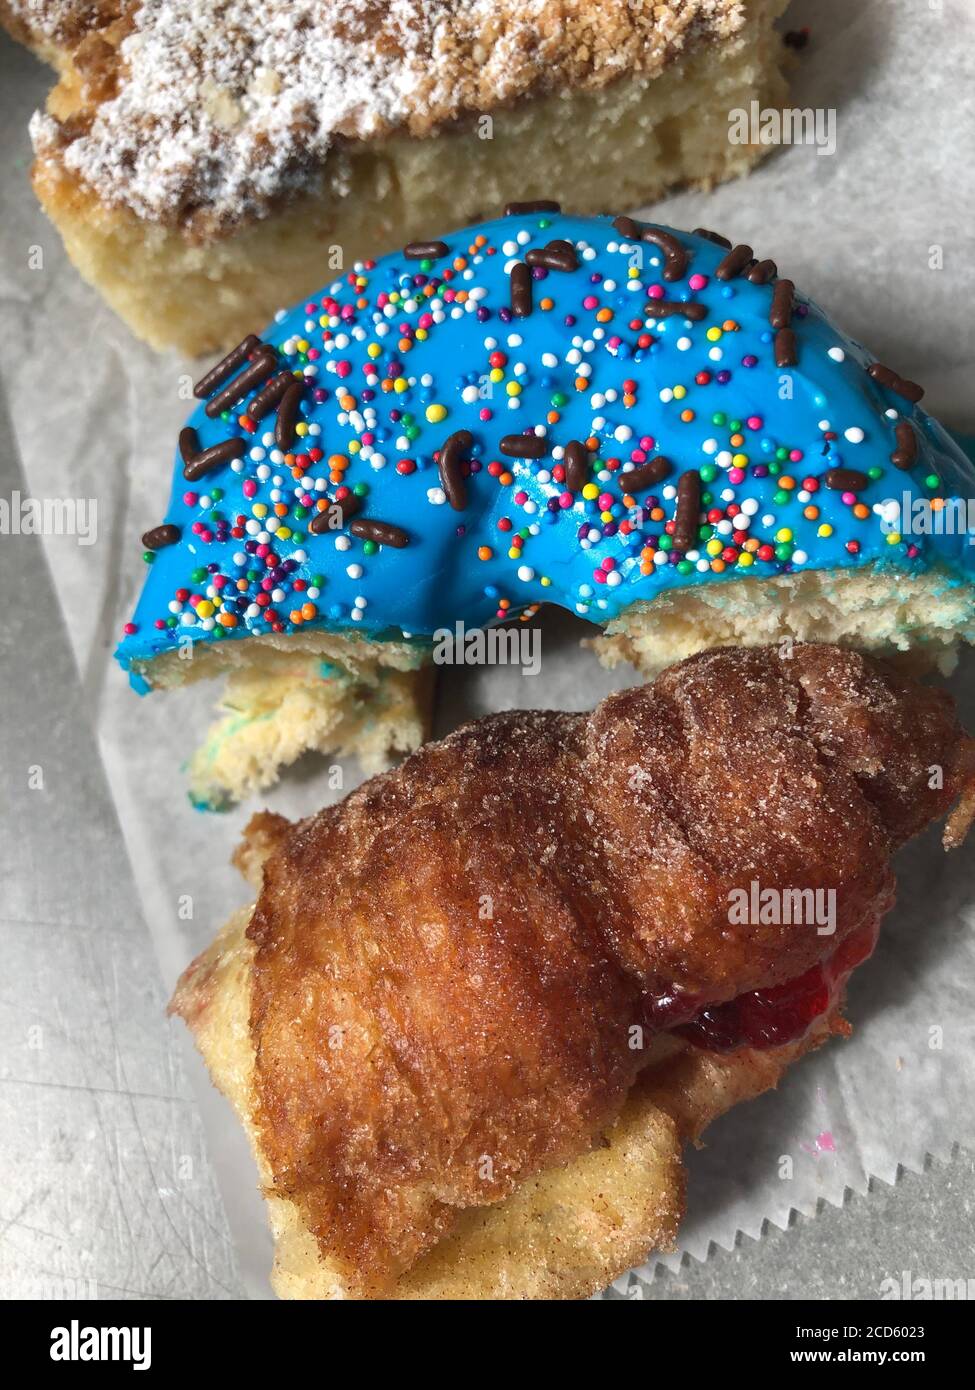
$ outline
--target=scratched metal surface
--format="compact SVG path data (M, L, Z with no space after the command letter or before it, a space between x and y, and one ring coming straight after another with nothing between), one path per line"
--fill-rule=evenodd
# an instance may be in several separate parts
M0 536L0 592L7 617L0 626L0 773L2 780L0 859L0 1296L35 1298L70 1296L135 1299L225 1299L241 1293L236 1258L204 1145L201 1123L181 1063L175 1031L165 1020L161 975L141 916L118 825L83 707L80 686L39 543L34 537ZM4 399L0 404L0 496L22 486Z
M244 1294L238 1263L183 1062L185 1041L164 1019L164 992L85 709L84 695L47 573L41 543L30 537L0 537L0 960L0 1297L81 1296L115 1299L228 1299ZM877 1297L882 1278L909 1268L921 1276L972 1275L971 1232L975 1204L975 1160L962 1153L950 1164L907 1176L892 1189L878 1183L867 1196L739 1246L673 1272L660 1268L643 1298ZM25 104L25 54L0 39L0 111L8 159L27 168L23 122L49 81L38 66ZM0 497L22 485L4 400L0 399ZM12 106L15 84L3 81L17 67L17 107Z

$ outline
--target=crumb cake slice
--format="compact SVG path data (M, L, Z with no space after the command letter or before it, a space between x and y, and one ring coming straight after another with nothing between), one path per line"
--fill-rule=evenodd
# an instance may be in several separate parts
M228 714L193 769L232 796L262 784L303 747L412 745L423 722L419 672L448 633L480 631L554 603L588 621L603 662L629 661L645 676L706 647L782 639L832 642L948 668L960 641L975 639L975 469L944 429L918 405L924 391L845 336L770 260L703 228L690 234L628 218L566 216L552 201L510 206L506 215L356 266L243 341L197 383L199 403L179 437L170 499L162 521L144 535L147 581L117 654L139 691L229 674Z
M743 173L768 149L728 141L728 110L784 101L783 45L773 26L787 0L440 0L345 0L342 4L303 0L283 5L257 0L129 0L0 0L0 19L55 67L60 77L43 114L34 116L34 186L77 267L142 339L193 354L227 347L278 308L317 287L330 271L490 212L513 198L555 194L585 213L647 204L678 184L704 186Z

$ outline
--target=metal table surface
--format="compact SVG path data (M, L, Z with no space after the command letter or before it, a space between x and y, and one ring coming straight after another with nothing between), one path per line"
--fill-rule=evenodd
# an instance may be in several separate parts
M114 1299L233 1299L243 1295L239 1266L173 1027L165 1020L163 988L65 632L38 538L4 535L0 540L2 702L0 706L0 939L4 969L0 1000L0 1296L11 1298L75 1296ZM654 1282L634 1290L641 1298L877 1298L884 1278L906 1271L934 1278L969 1274L975 1199L975 1157L959 1151L950 1163L903 1176L893 1188L874 1183L869 1194L739 1245L673 1271L659 1267ZM7 498L23 484L5 397L0 404L0 495ZM3 41L0 63L30 61ZM25 113L3 110L5 130L22 126Z

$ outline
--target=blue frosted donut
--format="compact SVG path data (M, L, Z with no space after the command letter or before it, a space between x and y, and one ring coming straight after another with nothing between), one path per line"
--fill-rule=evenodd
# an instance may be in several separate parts
M552 602L600 626L666 594L817 571L872 572L903 582L935 576L939 592L954 591L961 636L973 627L972 548L962 513L975 483L973 467L942 427L919 407L920 389L846 337L769 262L704 231L689 234L624 218L576 218L539 204L512 207L505 216L352 268L244 343L198 385L201 399L181 436L165 522L144 537L149 568L142 595L116 655L138 690L153 686L153 661L182 642L224 644L255 636L328 631L370 640L428 645L438 630L495 624Z

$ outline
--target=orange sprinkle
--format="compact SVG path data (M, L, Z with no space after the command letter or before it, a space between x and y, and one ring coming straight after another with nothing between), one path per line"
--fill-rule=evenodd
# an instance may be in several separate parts
M328 468L335 470L342 470L348 467L349 461L347 456L337 453L330 456L328 460Z
M806 519L811 520L817 520L820 514L819 508L813 504L809 504L804 509L803 514Z
M559 412L555 410L552 410L547 413L546 419L548 424L554 424L558 422L561 417Z
M603 323L611 321L613 317L613 312L607 307L603 307L597 311L596 318L598 322Z
M539 301L539 308L543 311L550 311L554 306L554 301L550 298L546 297Z
M485 561L490 560L493 556L493 551L491 547L487 546L480 546L477 551L478 557L481 561Z
M695 416L695 412L690 409L686 409L681 412L680 417L682 422L688 423L694 420Z
M796 486L796 479L790 475L781 475L777 481L780 488L789 491L793 490Z
M585 391L588 387L588 382L586 378L582 377L577 377L574 383L576 391Z
M313 602L307 602L302 605L301 611L301 615L304 620L310 621L316 617L318 612L317 607Z
M506 486L510 486L513 481L513 475L509 472L506 471L499 476L498 480L501 485Z
M852 509L855 517L860 520L865 520L869 518L870 514L870 510L864 503L857 503Z
M735 433L730 438L730 445L734 447L740 447L744 442L744 436L739 433Z
M713 573L722 573L726 568L726 562L718 557L710 562L710 567Z

